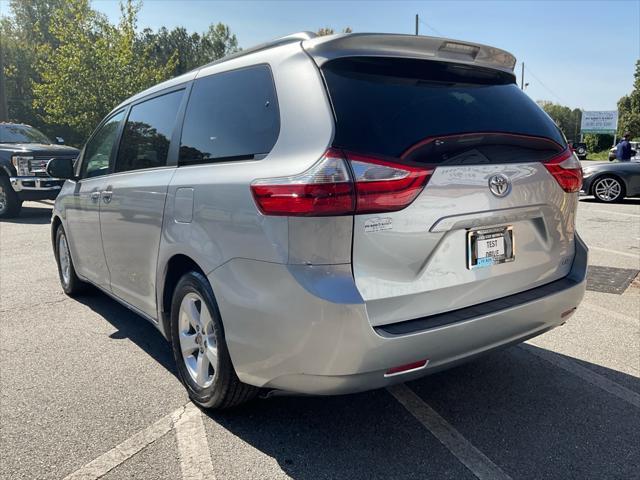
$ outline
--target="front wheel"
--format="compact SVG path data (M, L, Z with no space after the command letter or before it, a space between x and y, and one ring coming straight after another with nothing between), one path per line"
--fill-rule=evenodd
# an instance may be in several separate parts
M70 296L74 296L83 292L86 290L87 284L80 280L76 273L71 256L66 235L66 233L61 224L56 230L55 245L54 251L58 268L59 277L62 288L65 293Z
M19 215L23 203L19 200L18 196L11 186L8 176L0 175L0 218L13 218Z
M221 318L209 282L200 272L191 272L184 275L179 281L173 294L171 310L171 334L172 346L179 376L193 401L204 408L229 408L247 401L257 394L258 388L242 383L238 378L233 367L227 347Z
M601 202L610 203L621 201L624 197L624 186L619 179L609 176L603 177L596 180L592 188L593 194L596 200Z

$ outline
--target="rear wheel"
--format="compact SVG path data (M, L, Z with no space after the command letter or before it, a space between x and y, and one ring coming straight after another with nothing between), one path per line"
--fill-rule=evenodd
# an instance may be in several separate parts
M83 292L86 290L87 284L79 279L76 273L71 256L66 235L64 229L61 224L56 231L55 248L54 250L57 263L60 282L63 290L68 296L74 296Z
M611 176L606 176L597 179L593 185L592 190L594 196L597 201L609 203L620 201L624 198L624 186L619 179Z
M0 175L0 218L12 218L18 216L20 212L22 204L13 188L12 188L8 177L4 175Z
M179 281L173 295L171 311L171 335L174 357L177 364L179 376L193 401L204 408L229 408L249 400L257 394L258 388L242 383L238 378L233 367L227 347L221 318L209 283L203 275L197 272L186 273Z

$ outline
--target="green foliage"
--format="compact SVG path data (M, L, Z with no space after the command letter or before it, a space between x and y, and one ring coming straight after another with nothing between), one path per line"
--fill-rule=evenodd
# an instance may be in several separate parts
M582 114L581 110L576 108L572 110L568 107L546 101L539 101L538 104L555 122L569 140L576 141L579 139L581 118Z
M588 152L593 153L602 151L610 149L613 143L613 135L605 134L600 134L586 133L584 136L584 142L586 143Z
M634 83L632 92L628 95L623 96L618 102L618 137L622 136L628 130L631 134L632 138L640 137L640 59L636 61L634 77Z
M55 47L50 32L50 20L56 10L64 10L65 0L11 0L10 5L13 17L0 19L0 33L4 57L4 71L6 83L6 93L10 120L42 126L37 112L33 107L33 97L32 84L41 80L36 67L38 55L37 50L39 44L47 43Z
M318 29L318 31L316 32L318 36L322 36L333 35L335 32L333 28L328 27L325 27ZM347 27L342 30L342 33L351 33L353 32L351 28L352 27Z
M61 135L71 144L81 144L105 114L124 99L135 93L172 76L180 74L239 50L237 38L226 25L220 23L211 25L203 34L190 33L181 26L170 31L163 27L156 32L149 29L138 32L136 22L141 3L131 0L122 0L120 22L116 25L111 24L106 17L92 8L89 0L10 0L11 17L0 18L0 32L3 53L9 120L32 124L52 136Z
M34 105L42 110L44 121L71 126L83 138L87 137L100 120L117 104L131 95L169 77L175 65L173 57L164 65L152 58L148 49L136 51L136 18L140 5L129 0L121 5L122 16L118 26L111 25L105 18L90 7L88 0L68 0L65 7L68 15L61 9L57 10L51 19L50 30L57 48L49 44L43 44L39 47L38 66L42 81L34 85Z
M161 63L167 63L172 56L176 54L176 62L173 75L179 75L202 65L239 51L237 39L231 32L228 26L219 23L209 27L208 31L202 34L195 33L189 34L184 27L177 27L170 31L165 27L160 28L157 33L145 28L137 48L150 48L153 57Z

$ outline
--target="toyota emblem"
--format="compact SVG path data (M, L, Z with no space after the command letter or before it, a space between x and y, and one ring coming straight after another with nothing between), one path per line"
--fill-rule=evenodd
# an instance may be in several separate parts
M505 175L501 174L497 174L490 177L488 183L490 190L495 196L500 197L504 197L510 192L511 186L510 180Z

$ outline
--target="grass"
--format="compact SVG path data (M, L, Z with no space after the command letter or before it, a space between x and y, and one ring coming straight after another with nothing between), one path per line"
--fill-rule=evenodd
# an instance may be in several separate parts
M608 157L609 149L598 152L592 152L588 153L587 158L586 160L601 161L608 161Z

